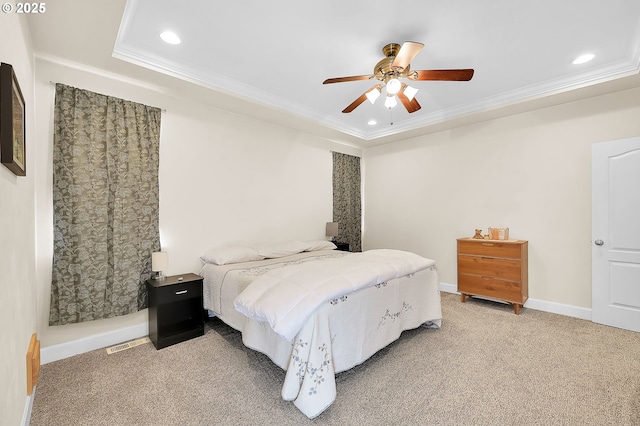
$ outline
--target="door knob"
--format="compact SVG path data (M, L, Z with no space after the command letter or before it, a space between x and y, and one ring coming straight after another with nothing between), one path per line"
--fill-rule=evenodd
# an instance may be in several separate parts
M604 241L600 239L596 239L594 242L596 245L601 246L604 244Z

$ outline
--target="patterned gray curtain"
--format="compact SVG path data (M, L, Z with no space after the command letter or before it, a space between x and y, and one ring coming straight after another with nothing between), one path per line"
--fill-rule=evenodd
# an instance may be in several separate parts
M360 158L341 153L333 152L333 221L338 223L339 230L339 234L337 238L337 242L349 243L351 252L358 252L362 251L361 244L361 189Z
M145 281L151 277L151 253L160 249L159 232L159 195L158 176L161 109L151 107L63 85L56 84L53 160L54 252L49 325L59 325L112 317L129 314L146 307Z

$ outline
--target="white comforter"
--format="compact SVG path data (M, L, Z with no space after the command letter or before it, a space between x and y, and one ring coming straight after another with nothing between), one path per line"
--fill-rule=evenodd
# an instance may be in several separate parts
M425 269L405 274L407 265L403 267L396 266L395 274L401 277L386 280L374 285L376 281L384 280L385 273L375 272L371 282L353 281L353 286L364 285L360 290L334 297L323 303L310 315L293 339L289 341L274 331L268 321L253 320L234 309L234 302L242 292L263 276L292 268L308 268L325 275L336 268L336 260L343 259L341 263L371 256L332 250L302 253L284 258L226 265L205 264L201 272L204 279L204 306L214 312L225 322L241 332L243 343L248 347L264 353L287 373L281 390L283 399L293 402L297 408L309 418L314 418L330 406L337 396L335 375L362 363L378 351L398 338L403 331L422 326L440 328L442 315L436 263L432 260L408 256L417 262L417 268L428 265ZM394 251L390 255L404 257L406 253ZM380 266L373 265L373 270L377 272Z
M351 256L331 260L323 263L303 265L269 271L254 281L236 298L234 305L236 309L251 319L268 322L272 329L289 341L293 340L310 316L319 306L328 301L363 288L373 286L397 278L415 273L434 265L434 261L406 251L386 249L378 249L355 254Z

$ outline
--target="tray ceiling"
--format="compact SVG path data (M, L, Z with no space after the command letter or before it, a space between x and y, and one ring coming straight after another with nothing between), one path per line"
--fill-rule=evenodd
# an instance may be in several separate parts
M361 0L309 2L289 0L274 2L253 1L235 2L156 0L81 1L60 0L48 6L47 14L29 18L37 54L56 57L96 67L109 69L136 77L136 68L142 67L164 75L158 84L166 84L167 76L192 83L227 98L230 108L251 110L264 107L310 124L309 129L328 129L363 146L399 139L447 122L491 110L516 111L519 104L637 75L640 55L640 3L636 0L541 0L533 2L453 0L444 2L436 0L383 2ZM376 82L361 81L322 85L326 78L371 74L374 66L383 56L381 48L390 42L419 41L426 45L410 64L412 69L474 68L475 74L470 82L426 81L409 83L420 90L416 96L423 108L410 115L400 104L391 110L384 107L382 99L373 104L366 102L347 115L340 112ZM86 26L100 34L91 43L78 40L78 29L71 24L81 18ZM182 39L179 45L167 44L158 37L166 29L174 32ZM571 62L583 53L594 53L595 59L579 66ZM107 61L126 61L130 66L111 64ZM68 48L58 46L66 41Z

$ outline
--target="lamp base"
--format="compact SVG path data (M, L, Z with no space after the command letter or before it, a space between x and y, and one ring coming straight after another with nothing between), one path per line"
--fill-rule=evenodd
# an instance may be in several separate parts
M163 275L160 271L157 276L154 277L155 280L157 280L161 281L165 279L166 277L167 276Z

